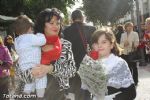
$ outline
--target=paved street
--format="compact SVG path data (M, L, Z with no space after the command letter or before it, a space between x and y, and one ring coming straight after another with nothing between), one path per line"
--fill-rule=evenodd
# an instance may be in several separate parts
M150 100L150 64L144 67L139 67L139 71L138 69L139 73L139 84L137 88L137 96L135 100Z

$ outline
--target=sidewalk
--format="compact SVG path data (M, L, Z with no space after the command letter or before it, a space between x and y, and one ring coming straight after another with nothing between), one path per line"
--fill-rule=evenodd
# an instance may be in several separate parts
M139 77L139 83L137 87L137 96L135 100L150 100L150 63L149 65L141 67L138 67Z

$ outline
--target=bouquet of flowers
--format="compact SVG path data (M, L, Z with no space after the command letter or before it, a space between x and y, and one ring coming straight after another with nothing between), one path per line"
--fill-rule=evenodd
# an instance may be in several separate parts
M93 52L90 54L85 56L83 60L80 65L78 72L79 75L81 79L82 85L84 85L85 88L90 91L93 95L98 96L101 98L104 98L105 96L106 91L107 93L107 79L106 72L104 66L100 60L96 60L97 56L94 55L96 55L95 51L93 54Z

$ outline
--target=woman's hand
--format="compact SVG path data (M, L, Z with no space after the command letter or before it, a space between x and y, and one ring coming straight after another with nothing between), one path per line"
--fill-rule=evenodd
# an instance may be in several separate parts
M31 70L33 71L31 71L33 76L36 78L40 78L44 76L48 73L52 73L53 69L53 66L51 65L44 65L40 64L38 65Z

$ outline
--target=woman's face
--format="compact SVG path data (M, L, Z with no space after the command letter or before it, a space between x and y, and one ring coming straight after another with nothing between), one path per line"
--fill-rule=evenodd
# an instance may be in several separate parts
M45 35L50 36L54 35L58 35L58 34L60 30L60 20L58 20L56 16L53 16L51 20L49 21L51 22L46 22L45 24L45 28L44 29Z
M109 56L109 53L110 55L112 48L113 50L113 44L107 39L106 38L105 34L104 34L100 36L97 43L95 43L92 45L93 49L99 52L100 59L101 57L105 57Z
M133 31L133 27L134 26L130 25L126 27L126 32L130 32Z

